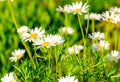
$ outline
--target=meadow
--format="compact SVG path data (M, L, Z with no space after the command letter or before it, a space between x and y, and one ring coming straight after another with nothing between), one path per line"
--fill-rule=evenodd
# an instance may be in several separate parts
M12 0L14 1L8 0L1 0L0 3L0 82L119 82L120 80L120 64L119 66L120 60L120 36L119 38L120 32L120 0Z

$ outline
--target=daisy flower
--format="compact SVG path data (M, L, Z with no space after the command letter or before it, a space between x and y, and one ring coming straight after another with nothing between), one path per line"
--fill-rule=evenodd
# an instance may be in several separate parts
M62 8L60 5L57 9L56 7L56 11L67 13L70 13L71 12L70 9L71 6L70 5L66 5Z
M76 78L73 76L69 76L71 75L64 77L58 79L58 82L78 82L78 79L74 79Z
M0 0L1 1L7 1L5 0ZM15 0L10 0L13 2Z
M10 74L7 74L2 78L1 79L2 82L16 82L15 78L14 77L12 72L8 73Z
M111 7L109 10L109 12L112 12L110 13L114 12L116 14L120 14L120 8L116 7Z
M118 61L120 58L120 52L119 52L115 50L114 50L110 52L107 57L109 57L107 58L111 61L119 62Z
M26 41L30 41L29 42L39 39L37 38L40 38L44 35L45 31L45 30L41 28L43 27L38 28L37 27L35 28L30 30L30 32L25 33L22 35L22 39Z
M45 36L36 40L35 42L34 40L34 45L38 46L37 47L37 49L41 47L43 47L50 48L48 47L59 45L63 43L64 41L64 40L61 36L57 35L50 35L52 34Z
M50 35L44 36L43 37L38 39L35 41L34 40L34 45L38 46L37 47L37 49L41 47L45 47L48 48L54 44L52 44L53 42L53 38L51 34Z
M74 33L74 29L70 27L62 27L64 28L60 29L61 32L65 34L73 34Z
M93 49L97 49L99 51L105 49L103 50L108 50L110 45L108 42L109 41L101 40L100 41L98 44L93 44L92 47Z
M10 57L10 59L13 63L14 60L15 62L20 59L24 56L25 50L23 49L17 49L19 50L14 50L16 51L12 52L13 57Z
M85 14L84 19L96 20L100 21L101 19L101 15L96 13L92 13L88 14Z
M89 5L88 7L87 3L83 4L82 2L75 2L77 3L72 3L71 8L71 12L73 12L73 14L78 14L82 15L82 13L87 13Z
M75 54L79 54L82 49L83 51L83 46L81 45L75 45L73 46L68 48L68 53L71 55Z
M88 34L88 37L94 40L99 40L104 39L104 35L105 37L104 33L96 32L95 32L91 34Z
M115 24L119 22L119 15L117 15L113 12L106 11L106 12L101 15L102 16L102 20L107 22L114 23Z
M17 29L17 33L18 32L21 37L23 35L21 34L27 33L29 29L28 26L21 26L21 27Z
M52 46L54 46L62 44L64 41L63 37L58 35L53 35L52 38L53 42L52 40Z

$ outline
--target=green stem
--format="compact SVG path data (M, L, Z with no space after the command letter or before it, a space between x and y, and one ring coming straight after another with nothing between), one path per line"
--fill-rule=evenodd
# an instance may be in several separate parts
M12 9L11 3L10 0L8 0L8 4L10 9L10 12L12 16L12 19L15 25L16 30L17 30L19 26L16 21L14 13ZM25 48L31 61L33 62L34 68L35 70L36 68L36 66L32 57L32 55L29 48L25 42L23 41L21 41Z
M110 25L110 23L107 23L106 32L106 36L105 36L107 41L108 37L109 29L108 29Z
M88 17L87 23L86 34L87 35L88 34L89 24L89 19ZM89 16L89 13L88 14Z
M115 37L115 42L114 40L115 44L115 48L117 51L118 47L118 25L116 23L116 27L115 34L116 32Z
M65 13L65 25L67 28L67 13Z
M84 45L84 56L85 54L85 47L86 49L85 45L86 47L85 41L83 29L82 30L82 25L80 20L80 16L78 15L77 14L78 18L79 24L82 34L83 41Z
M95 31L95 22L93 18L92 20L92 33L96 32Z

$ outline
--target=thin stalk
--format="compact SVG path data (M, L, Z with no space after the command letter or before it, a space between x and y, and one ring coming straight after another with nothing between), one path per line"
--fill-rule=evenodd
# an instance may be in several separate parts
M93 18L92 20L92 33L96 32L95 31L95 22Z
M88 34L89 26L89 19L88 17L87 23L86 34L87 35ZM89 13L88 14L89 16Z
M77 14L78 18L79 24L82 34L83 41L84 45L84 56L85 54L85 50L86 46L85 41L84 34L82 26L80 19L80 16L78 15Z
M115 48L117 51L118 47L118 25L116 23L116 27L115 34L116 32L115 37L115 42L114 40L115 44Z
M29 48L25 42L23 41L21 41L27 52L30 59L33 63L34 67L34 69L36 69L36 65L32 57L32 55ZM8 5L10 9L10 12L12 16L12 19L15 25L16 30L17 30L19 26L16 21L14 13L12 9L11 3L10 0L8 0Z
M67 28L67 13L65 13L65 25Z
M109 29L108 29L110 25L110 23L107 23L106 32L106 36L105 36L107 41L108 37Z

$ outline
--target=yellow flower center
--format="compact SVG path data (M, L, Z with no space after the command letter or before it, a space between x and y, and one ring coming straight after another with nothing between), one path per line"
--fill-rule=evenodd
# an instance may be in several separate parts
M49 42L45 42L41 45L43 46L47 46L51 43Z
M108 22L112 22L114 20L112 18L108 18L107 20Z
M116 59L116 56L113 55L112 58L113 60Z
M13 82L13 80L8 81L11 82Z
M116 15L117 14L120 12L116 9L116 10L114 11Z
M82 11L81 10L79 7L78 9L75 9L72 11L77 13Z
M68 11L64 9L64 13L67 13Z
M75 54L73 50L72 52L70 52L71 55Z
M19 55L18 53L16 56L17 59L20 59L21 57L20 53Z
M97 48L102 49L104 48L104 46L100 46Z
M31 33L29 37L32 38L37 38L38 36L38 34L36 33L32 33L32 35Z

